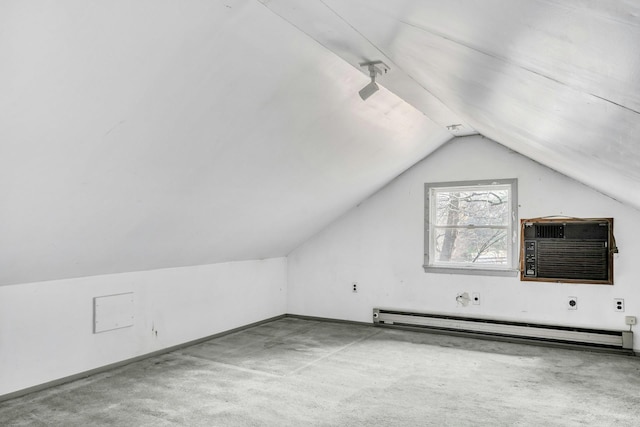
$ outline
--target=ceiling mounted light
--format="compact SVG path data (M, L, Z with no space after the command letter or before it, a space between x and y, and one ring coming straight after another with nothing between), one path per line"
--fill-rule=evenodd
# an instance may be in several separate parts
M371 61L358 64L362 67L367 67L368 69L371 80L372 81L359 91L360 97L364 100L368 99L372 95L379 90L379 88L375 81L376 74L386 74L390 68L384 62L380 61Z

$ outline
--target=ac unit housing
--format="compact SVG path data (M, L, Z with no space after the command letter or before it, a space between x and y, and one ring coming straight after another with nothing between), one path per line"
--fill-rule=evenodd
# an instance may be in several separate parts
M521 244L520 259L521 281L537 281L598 284L613 284L613 254L616 250L613 235L613 218L555 219L521 219Z

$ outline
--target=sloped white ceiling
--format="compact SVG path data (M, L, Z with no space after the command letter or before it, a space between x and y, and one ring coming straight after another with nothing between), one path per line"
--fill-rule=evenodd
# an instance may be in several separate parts
M18 283L98 274L281 256L453 136L393 93L383 90L364 104L356 92L368 82L368 77L255 1L75 1L55 2L1 2L0 7L0 183L2 206L0 210L0 284Z
M640 210L640 145L637 141L640 129L640 55L636 52L640 38L640 2L632 0L610 2L577 0L454 0L448 1L426 0L321 0L302 4L294 0L263 0L264 4L355 66L362 51L370 59L381 57L400 71L399 79L413 81L480 133ZM385 86L437 121L437 117L403 92L403 85L389 78ZM333 24L316 24L312 18L323 8L329 11L321 15ZM351 40L346 49L343 40Z
M30 2L2 1L0 7L0 285L108 273L282 256L334 219L455 135L482 134L640 210L640 145L636 141L640 125L640 59L635 49L640 38L639 1L600 2L579 0L448 1L406 0L297 0L159 1L145 0ZM384 59L392 70L378 79L382 89L364 103L356 94L369 80L359 62Z

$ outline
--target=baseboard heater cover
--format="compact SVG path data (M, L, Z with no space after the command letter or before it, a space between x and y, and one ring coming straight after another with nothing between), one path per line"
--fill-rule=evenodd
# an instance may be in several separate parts
M633 333L629 331L619 331L599 329L593 329L504 321L413 312L373 308L373 321L376 326L388 326L420 328L442 331L458 332L488 336L513 338L561 344L577 345L587 347L633 352Z

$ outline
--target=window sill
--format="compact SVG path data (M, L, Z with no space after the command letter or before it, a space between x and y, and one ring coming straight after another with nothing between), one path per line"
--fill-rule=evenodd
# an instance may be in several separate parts
M492 276L515 277L519 275L519 270L515 269L482 269L474 268L452 267L423 266L426 273L451 274L482 275L480 276Z

